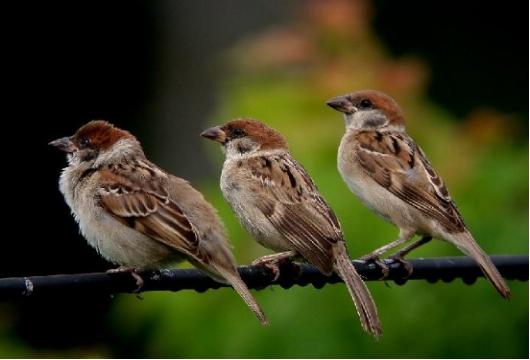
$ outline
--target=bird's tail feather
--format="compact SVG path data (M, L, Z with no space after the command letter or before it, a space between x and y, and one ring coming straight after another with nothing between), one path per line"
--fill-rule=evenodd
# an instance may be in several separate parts
M503 298L509 299L510 295L510 290L500 273L489 257L480 247L468 231L455 235L453 241L452 241L462 252L471 257L476 261L486 277Z
M248 288L239 275L236 270L229 270L224 268L218 265L215 269L234 289L240 296L249 308L255 315L258 319L262 325L269 325L269 322L266 316L250 292Z
M344 244L340 243L334 246L335 258L335 270L345 283L356 307L363 329L378 338L382 333L382 329L378 315L376 306L368 289L360 276L355 269L348 255Z

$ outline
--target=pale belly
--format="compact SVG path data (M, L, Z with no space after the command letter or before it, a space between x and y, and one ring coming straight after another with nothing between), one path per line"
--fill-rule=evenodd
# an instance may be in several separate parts
M256 241L266 248L276 251L287 251L291 250L287 242L266 217L255 205L258 199L256 192L241 184L230 176L224 166L221 178L221 190L226 200L230 205L244 228L253 236Z
M82 192L77 190L72 198L66 199L80 228L80 231L90 245L103 257L110 262L123 266L148 269L156 269L168 263L177 261L181 258L176 251L149 237L121 223L97 206L96 201L90 197L91 190ZM90 205L86 206L80 206L81 203Z
M387 221L403 229L409 229L419 233L427 233L432 226L432 221L426 218L417 210L381 186L365 173L362 168L351 158L346 161L339 161L338 168L341 175L351 191L360 199L362 203L378 215ZM341 153L339 148L339 157Z
M146 236L137 231L122 224L110 216L106 215L98 217L91 214L85 214L79 217L79 223L81 232L87 240L90 245L95 248L98 253L109 261L122 266L147 269L155 269L179 259L176 252L156 240ZM94 231L97 225L98 231Z

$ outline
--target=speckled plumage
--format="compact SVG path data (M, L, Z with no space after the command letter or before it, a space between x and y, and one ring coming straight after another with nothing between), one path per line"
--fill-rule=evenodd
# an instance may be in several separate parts
M281 134L259 122L242 118L205 131L202 135L223 144L226 155L221 177L221 189L226 199L243 225L262 246L285 253L266 256L266 260L257 263L273 261L277 258L299 256L315 266L323 273L329 275L335 270L346 284L358 312L363 328L378 338L382 331L375 304L366 286L354 268L347 252L340 224L334 213L322 197L309 175L302 166L293 159L287 148L287 143Z
M262 323L267 325L267 319L239 276L234 259L225 236L223 227L214 208L188 182L167 173L146 159L139 143L131 134L103 121L95 121L81 127L74 136L54 142L68 152L69 166L64 169L60 178L60 188L85 238L103 257L114 263L131 268L156 269L182 259L186 259L218 281L230 283Z
M405 122L402 111L397 103L387 95L371 90L365 90L342 96L335 97L327 102L329 106L343 113L346 124L346 132L339 147L338 156L338 169L351 191L368 207L381 217L394 224L400 229L400 236L397 240L374 251L366 257L378 257L391 248L402 244L409 240L416 234L443 239L455 245L462 251L475 259L489 280L503 297L509 297L510 290L495 266L473 238L466 226L442 179L436 172L421 149L405 131Z

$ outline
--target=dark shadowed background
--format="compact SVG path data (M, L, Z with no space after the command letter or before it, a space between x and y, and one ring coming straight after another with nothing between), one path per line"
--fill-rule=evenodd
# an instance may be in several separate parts
M343 130L340 117L323 106L326 98L362 88L377 88L396 96L408 114L409 128L444 176L472 230L490 254L528 253L528 3L520 2L447 1L443 2L347 1L158 1L93 1L25 3L5 10L8 20L3 47L5 103L2 150L9 171L4 171L4 245L0 253L0 277L100 271L110 268L84 241L58 190L57 180L66 159L47 145L50 140L70 134L90 119L106 119L138 136L149 158L171 173L191 180L219 208L234 244L236 257L243 264L266 252L248 239L222 200L217 185L221 162L220 150L197 136L205 127L243 115L257 117L280 129L291 142L292 153L304 163L340 217L356 257L392 239L398 233L362 207L350 194L335 170L335 150ZM476 285L411 283L404 287L371 284L387 332L378 344L361 333L342 285L317 289L267 290L257 294L273 325L261 330L230 289L204 293L146 294L144 302L128 295L106 298L69 297L0 304L0 356L147 357L484 357L526 357L528 353L528 285L512 282L514 299L503 303L482 279ZM458 253L445 244L434 244L420 256L454 255Z

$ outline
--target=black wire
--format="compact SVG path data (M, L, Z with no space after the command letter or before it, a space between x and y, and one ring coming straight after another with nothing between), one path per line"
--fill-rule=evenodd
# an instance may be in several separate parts
M101 294L132 293L137 287L136 282L129 273L86 273L82 274L56 275L10 278L0 279L0 300L9 300L32 297L47 296L66 296L70 294ZM413 270L412 274L405 280L407 272L403 264L389 260L384 261L389 267L388 277L384 280L391 280L403 285L407 280L426 280L432 283L439 281L450 282L459 277L467 284L471 284L484 275L472 259L467 257L443 257L441 258L420 258L408 260ZM342 281L335 275L328 277L322 274L315 267L305 264L281 263L280 277L273 282L273 275L268 269L261 267L240 267L239 272L250 289L262 289L271 285L279 285L286 289L295 285L304 286L311 284L318 289L329 283L336 283ZM200 292L227 286L213 280L198 269L173 269L141 273L144 280L144 285L141 291L177 291L190 289ZM505 278L511 280L528 281L528 255L517 255L515 256L491 256L492 260ZM368 280L380 280L382 275L381 270L376 264L354 261L354 265L362 277Z

